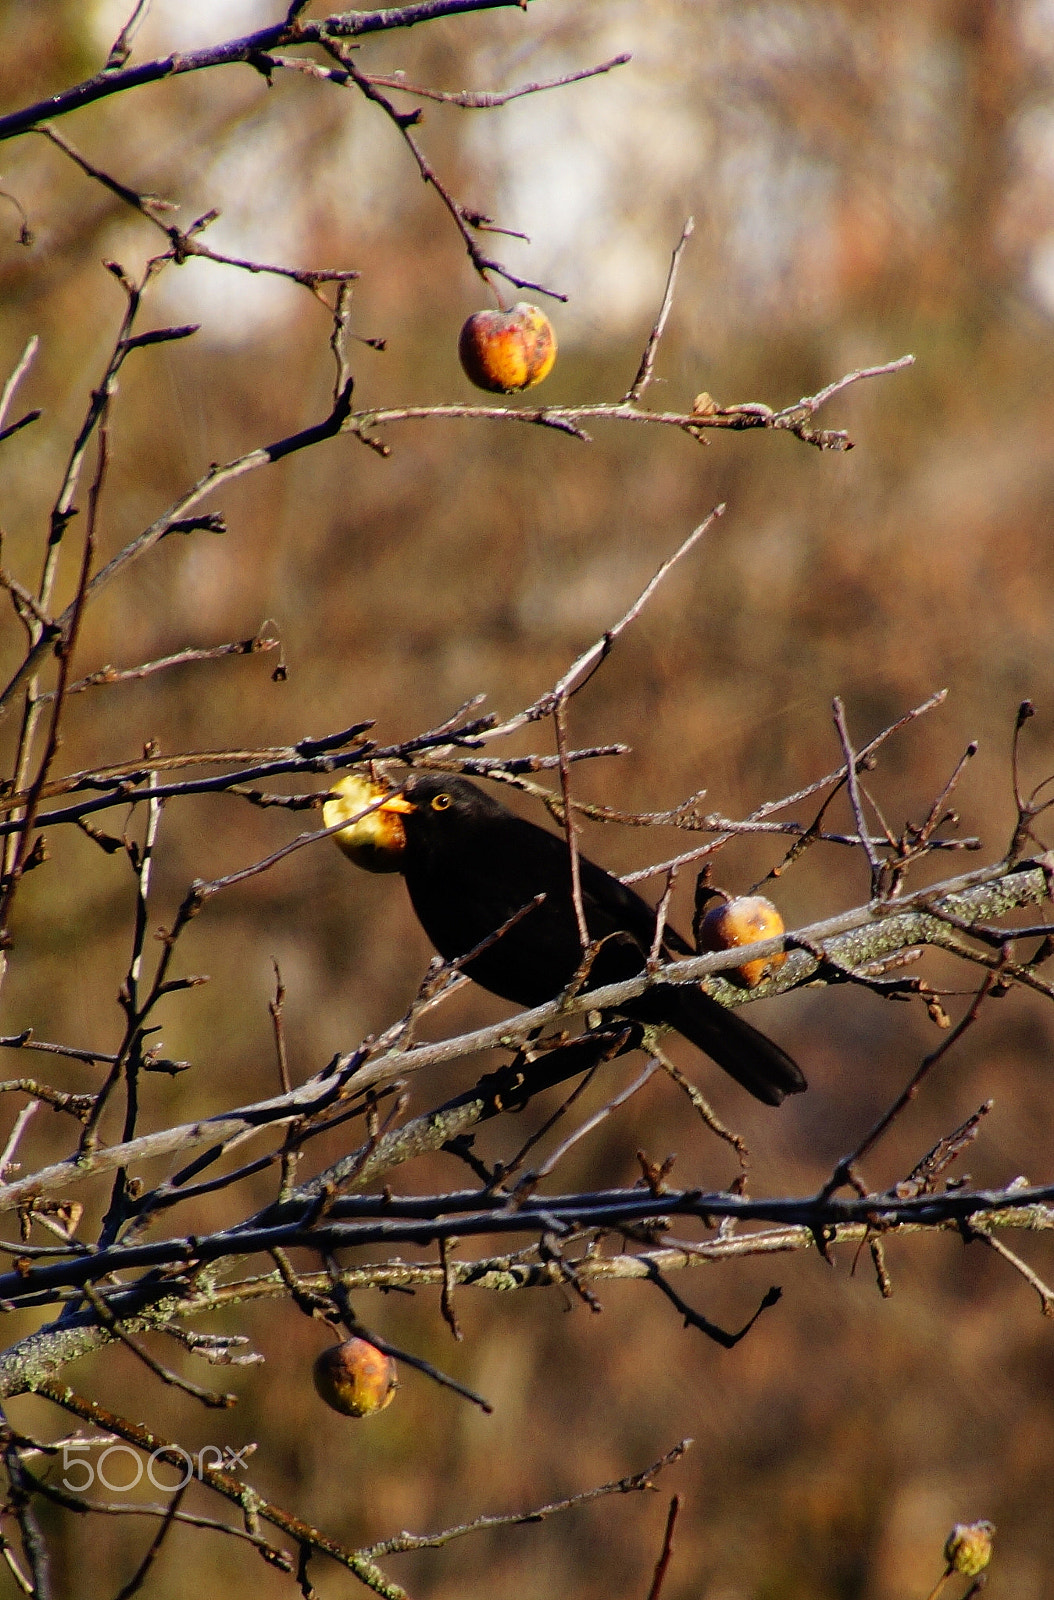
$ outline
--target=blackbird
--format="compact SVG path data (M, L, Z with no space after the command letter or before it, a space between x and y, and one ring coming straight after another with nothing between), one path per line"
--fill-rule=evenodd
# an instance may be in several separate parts
M572 893L567 840L522 818L465 779L444 774L412 773L399 790L386 796L384 788L352 775L335 787L345 798L327 802L324 813L328 826L350 815L352 822L335 840L355 861L371 870L402 871L416 916L437 950L447 960L465 956L528 905L524 915L461 969L477 983L501 997L530 1008L556 998L581 968L582 952ZM799 1067L780 1047L695 985L659 983L619 1008L617 1013L640 1023L670 1025L708 1055L756 1098L772 1106L807 1087ZM586 990L632 978L643 970L654 939L657 913L640 896L584 856L579 857L582 899L589 939L600 944L583 986ZM668 924L663 931L662 954L667 958L694 954L690 944ZM359 813L373 801L375 808L359 821Z

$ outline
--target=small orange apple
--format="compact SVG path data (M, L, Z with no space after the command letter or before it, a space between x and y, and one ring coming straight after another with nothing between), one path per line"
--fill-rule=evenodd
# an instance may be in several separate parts
M774 905L763 896L743 896L714 907L704 915L699 934L699 953L731 949L780 935L785 931L783 920ZM786 960L785 952L780 951L770 957L747 962L742 966L725 971L724 976L743 987L753 988L772 975Z
M464 371L474 385L488 392L509 393L533 387L545 379L553 367L557 352L556 336L548 318L541 308L520 301L509 310L484 310L471 315L462 327L459 338L459 356Z
M345 1415L358 1418L374 1414L390 1404L398 1387L395 1361L368 1342L360 1337L351 1337L342 1343L323 1350L316 1359L313 1370L314 1385L321 1399L333 1409Z
M332 798L324 802L322 810L324 826L331 827L346 820L349 825L333 836L339 848L357 865L371 872L398 871L405 840L401 813L410 809L408 803L386 783L365 774L352 772L332 784Z

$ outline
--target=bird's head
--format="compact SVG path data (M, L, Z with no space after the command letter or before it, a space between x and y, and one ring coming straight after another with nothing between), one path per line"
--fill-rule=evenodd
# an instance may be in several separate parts
M416 772L409 775L402 787L403 796L409 807L408 818L418 819L408 823L411 828L420 827L452 829L462 822L480 820L504 811L499 802L464 778L455 775L429 772Z
M403 871L408 844L424 849L459 836L462 830L503 811L498 802L463 778L447 774L412 772L399 787L361 773L349 774L333 785L331 798L323 804L323 819L328 828L344 821L345 825L333 836L340 849L359 866L373 872Z

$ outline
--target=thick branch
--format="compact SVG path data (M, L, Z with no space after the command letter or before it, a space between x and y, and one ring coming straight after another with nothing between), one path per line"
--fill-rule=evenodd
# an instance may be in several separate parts
M734 1234L715 1241L683 1242L638 1257L638 1267L625 1269L592 1255L589 1271L618 1276L648 1276L697 1256L704 1259L796 1249L825 1233L848 1242L901 1229L1023 1227L1036 1232L1054 1230L1054 1183L1030 1187L1015 1183L998 1190L955 1190L903 1197L896 1194L751 1199L725 1192L675 1191L657 1197L639 1189L527 1198L513 1206L508 1195L483 1196L477 1191L396 1199L376 1195L339 1198L323 1221L227 1230L210 1236L171 1239L114 1248L70 1261L30 1266L0 1276L0 1292L24 1305L54 1303L59 1289L78 1289L110 1272L186 1266L195 1271L208 1262L278 1249L305 1248L320 1252L411 1244L422 1247L453 1237L617 1234L640 1227L665 1232L674 1216L692 1218L712 1227L719 1217L738 1223L768 1221L777 1227L759 1236ZM17 1345L0 1359L0 1394L23 1392L43 1373L87 1353L113 1336L89 1308ZM183 1298L173 1297L171 1277L150 1281L107 1292L107 1307L129 1330L138 1331L223 1302L224 1290ZM469 1284L486 1277L490 1288L534 1286L555 1280L531 1266L526 1277L507 1263L451 1263L457 1281ZM370 1267L359 1281L382 1287L389 1269ZM399 1263L389 1264L396 1275L429 1271ZM345 1220L353 1212L373 1212L363 1219ZM234 1285L228 1298L241 1298L240 1286ZM560 1282L559 1262L552 1261Z

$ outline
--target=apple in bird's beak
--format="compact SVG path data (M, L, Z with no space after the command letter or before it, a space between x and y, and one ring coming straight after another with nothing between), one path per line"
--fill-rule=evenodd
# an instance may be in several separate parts
M324 825L330 828L343 821L348 824L333 836L338 847L359 867L372 872L398 872L406 843L402 815L415 809L402 793L381 780L359 773L349 773L332 785L331 796L322 807Z

